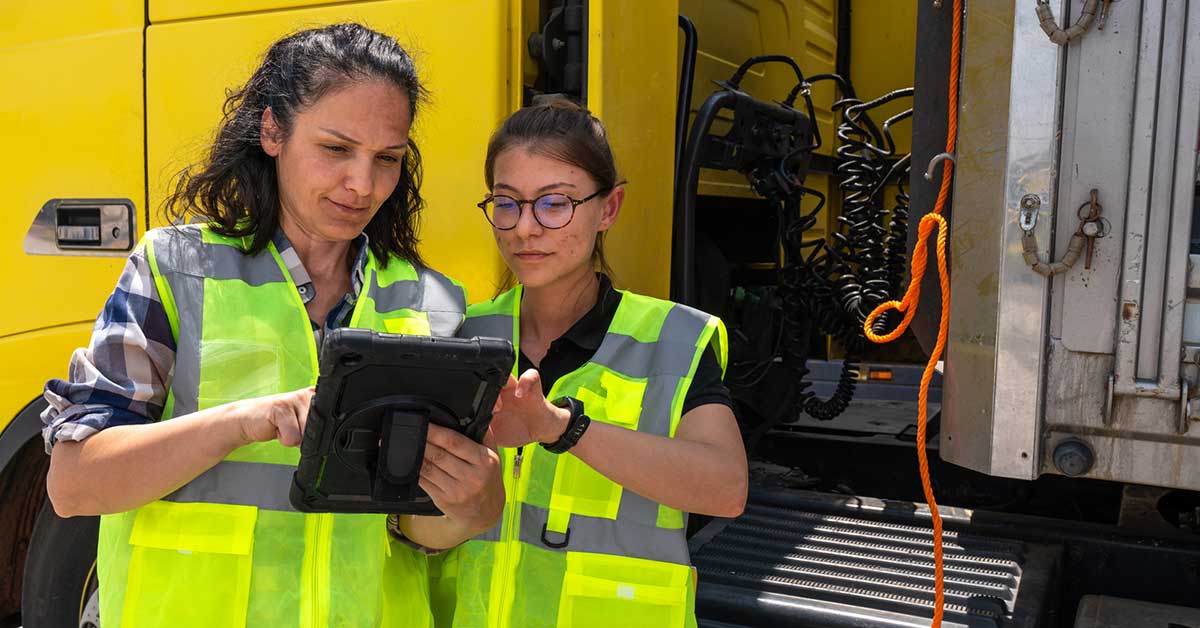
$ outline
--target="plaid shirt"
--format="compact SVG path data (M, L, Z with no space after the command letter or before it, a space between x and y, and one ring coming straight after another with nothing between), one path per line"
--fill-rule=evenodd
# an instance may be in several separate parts
M144 424L160 420L168 392L175 358L176 344L143 248L139 247L130 255L114 290L96 320L89 347L76 349L71 358L67 380L53 379L46 384L44 395L50 406L41 415L45 427L42 432L48 454L59 440L80 441L103 429L117 425ZM358 250L351 275L352 287L329 313L323 327L314 323L313 328L318 349L326 332L346 325L362 288L368 252L366 235L361 235L352 243ZM280 228L272 239L296 285L301 300L306 304L316 297L315 287L291 243Z

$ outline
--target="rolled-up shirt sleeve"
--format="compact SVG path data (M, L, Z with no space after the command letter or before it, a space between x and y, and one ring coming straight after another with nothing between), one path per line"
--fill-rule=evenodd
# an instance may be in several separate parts
M114 289L96 321L88 348L77 349L71 356L67 379L52 379L45 386L44 397L50 406L40 415L45 426L42 432L48 454L59 441L80 441L108 427L154 422L160 419L166 398L176 351L175 339L158 293L144 249L140 247L130 255Z

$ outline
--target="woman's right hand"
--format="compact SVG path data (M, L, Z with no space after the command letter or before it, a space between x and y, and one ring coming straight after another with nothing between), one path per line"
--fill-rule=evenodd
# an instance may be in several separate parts
M498 447L518 447L537 442L553 443L561 436L566 428L570 415L568 410L554 406L543 396L540 375L537 370L529 369L517 379L510 375L509 380L502 390L493 409L493 418L491 424L492 443Z
M276 440L282 445L295 448L300 445L315 387L306 387L299 390L251 399L240 402L236 414L243 444Z

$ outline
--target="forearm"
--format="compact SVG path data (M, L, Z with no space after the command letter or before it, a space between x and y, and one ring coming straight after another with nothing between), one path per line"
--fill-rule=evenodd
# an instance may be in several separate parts
M488 529L479 529L478 525L473 525L443 515L439 516L426 516L404 515L399 518L399 528L406 538L418 544L431 549L439 550L453 548Z
M240 410L240 401L168 420L144 425L118 426L103 430L80 442L60 442L54 447L47 479L47 490L56 511L63 516L108 514L122 512L141 506L171 493L214 465L245 442L236 415Z
M744 454L711 443L646 434L612 425L594 421L571 452L595 470L623 487L658 503L687 512L719 516L735 516L741 512L746 498L747 472Z

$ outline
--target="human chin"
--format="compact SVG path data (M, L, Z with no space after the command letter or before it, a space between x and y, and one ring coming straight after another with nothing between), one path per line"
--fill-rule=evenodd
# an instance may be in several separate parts
M507 255L506 260L508 267L511 271L516 279L519 283L528 287L539 287L547 284L551 282L553 278L553 269L542 267L536 264L531 264L524 261L517 256L513 255Z
M335 241L349 241L358 237L364 231L367 221L350 220L342 218L331 218L326 220L323 229L328 239Z

